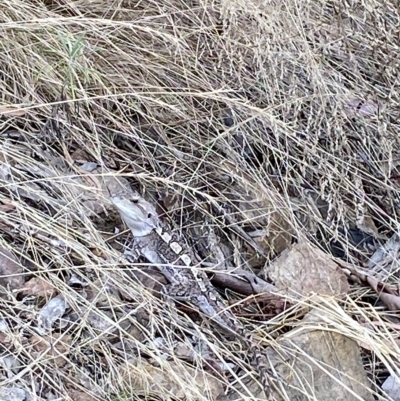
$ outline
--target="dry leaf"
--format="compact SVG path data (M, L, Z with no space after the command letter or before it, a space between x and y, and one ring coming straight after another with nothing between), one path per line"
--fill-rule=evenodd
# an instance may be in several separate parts
M25 390L21 388L17 387L5 387L1 388L0 386L0 401L25 401L27 395Z
M16 290L21 288L23 286L24 282L23 267L21 266L12 252L0 246L0 285L1 285L7 288L8 287L12 290Z
M271 220L269 224L267 232L259 236L252 236L254 240L260 247L264 249L266 253L273 255L278 255L286 249L291 245L292 237L290 224L286 218L278 212L271 213ZM249 261L250 266L258 267L257 264L260 265L260 262L257 263L256 259L254 258ZM253 253L250 249L248 246L248 252Z
M5 212L3 213L7 213L11 211L15 210L16 207L14 205L10 204L2 204L4 205L0 205L0 211Z
M379 110L379 106L377 104L371 103L364 103L359 107L358 112L358 114L363 117L368 117L377 114Z
M177 342L174 347L174 355L176 355L178 359L183 359L193 361L195 357L194 349L187 344L183 342Z
M382 385L382 390L394 401L400 401L400 382L399 378L392 375L391 374L385 381Z
M89 161L91 158L86 151L82 148L79 148L75 150L70 154L72 160L79 163L83 163Z
M45 352L47 357L51 357L51 363L58 367L65 366L68 361L69 360L61 355L67 355L70 350L70 345L72 341L72 337L70 335L66 335L59 333L55 333L50 336L46 336L40 337L34 334L29 340L32 346L35 359Z
M305 241L297 243L284 252L272 263L266 269L267 275L272 280L279 291L293 296L297 298L314 293L321 295L336 296L340 296L347 293L350 288L346 277L339 266L326 254L317 248Z
M94 171L98 166L98 164L94 162L84 162L80 167L81 169L86 171L89 172L94 172Z
M235 195L241 200L236 202L240 212L240 217L237 218L238 221L243 221L246 226L246 231L258 246L263 250L265 254L270 256L279 254L291 244L292 234L292 229L288 220L281 212L276 204L269 197L264 194L253 193L254 196L242 201L243 195ZM248 262L250 267L257 268L264 265L265 259L260 257L251 244L246 248L250 256Z
M88 394L77 390L72 389L68 389L68 394L71 400L76 401L97 401L98 399L99 398L95 398Z
M138 270L132 270L130 273L136 281L145 287L153 294L157 296L161 292L162 286L168 284L168 283L164 275L162 275L159 271L153 270L149 268L142 271ZM121 293L125 295L125 289L120 289Z
M399 236L395 232L392 237L377 249L371 257L368 262L367 267L369 271L373 271L375 275L379 274L381 276L386 277L388 273L390 275L391 268L392 263L396 263L398 258L398 254L400 249L400 240Z
M66 301L62 295L58 295L52 299L43 307L39 313L39 325L45 329L50 330L53 324L63 316L65 312L67 305Z
M115 332L118 328L114 321L116 313L117 312L105 311L100 312L90 311L87 318L89 323L91 327L100 331L104 334L106 332L111 333Z
M26 282L22 290L22 294L25 296L36 296L43 297L47 299L51 298L55 293L56 289L51 286L47 281L39 277L35 277Z
M357 226L360 230L369 235L371 235L377 238L379 237L379 233L377 228L373 220L370 216L367 215L363 215L357 222Z
M89 285L86 279L80 277L73 273L72 272L68 280L68 285L71 286L87 287Z
M6 345L11 342L12 333L10 331L9 327L7 323L4 319L0 319L0 344Z
M167 190L162 196L160 200L160 204L162 204L165 211L170 211L179 208L180 205L182 201L182 197L180 193L178 192L169 193Z
M7 377L10 379L16 375L20 370L21 368L21 364L19 360L13 355L6 355L0 357L0 365L3 369L6 374L7 372Z
M344 110L349 117L356 115L363 117L370 117L378 114L379 110L379 106L377 103L369 102L363 102L362 100L355 98L351 98L346 102Z
M5 345L3 346L8 346L8 344L12 342L11 336L6 334L7 333L0 332L0 344Z
M107 274L107 278L100 278L93 282L88 284L86 288L87 300L94 305L99 306L103 306L107 307L114 302L117 304L120 302L119 293L120 289L115 286L112 282L112 273Z

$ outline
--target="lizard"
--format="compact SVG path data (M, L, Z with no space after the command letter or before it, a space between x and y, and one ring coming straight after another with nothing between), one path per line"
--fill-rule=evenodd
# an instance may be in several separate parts
M111 193L110 199L118 211L122 219L131 231L134 237L134 247L137 252L151 263L155 264L160 272L164 275L170 284L163 287L163 293L178 301L188 302L196 307L213 321L248 348L250 352L250 356L257 368L266 397L270 398L269 371L266 357L259 349L253 336L227 307L223 299L211 283L205 272L200 269L196 268L196 257L193 251L187 250L179 238L168 230L159 217L154 205L136 193L129 196Z

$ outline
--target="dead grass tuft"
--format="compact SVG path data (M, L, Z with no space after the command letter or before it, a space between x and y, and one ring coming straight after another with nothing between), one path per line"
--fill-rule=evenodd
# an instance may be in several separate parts
M232 227L224 227L211 206L222 205L245 229L270 229L264 244L269 262L300 235L324 249L332 242L350 253L348 262L355 265L369 257L371 249L361 250L349 237L348 230L358 230L382 241L398 231L399 197L399 130L398 37L399 13L396 1L300 1L222 0L106 1L12 0L0 2L1 178L0 202L2 247L12 250L23 267L24 289L17 288L0 298L2 325L0 340L1 355L20 366L1 363L0 374L4 386L22 388L35 399L104 400L170 399L185 397L189 400L221 399L228 382L237 399L256 399L259 387L249 384L250 367L244 350L223 340L220 333L161 302L156 294L161 284L144 275L140 264L129 265L121 256L127 234L114 233L120 218L103 208L98 188L107 177L124 177L153 196L177 195L173 213L176 224L188 230L206 221L214 225L227 246L259 268L250 250L234 237ZM374 390L378 389L385 375L398 372L398 319L381 306L377 309L373 293L360 284L343 301L319 303L291 299L295 304L265 322L254 319L248 323L265 345L276 344L278 336L300 325L306 308L324 312L330 330L355 340L364 350L364 363ZM51 334L38 326L38 315L55 290L68 313ZM383 282L395 283L400 270L396 262L378 276ZM88 178L88 162L97 163L98 170ZM244 312L257 315L256 307L246 306Z

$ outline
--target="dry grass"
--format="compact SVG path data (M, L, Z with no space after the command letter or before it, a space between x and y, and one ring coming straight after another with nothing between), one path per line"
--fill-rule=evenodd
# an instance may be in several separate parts
M0 16L1 161L10 167L13 186L3 176L0 203L14 207L14 212L1 211L3 243L24 258L27 276L41 277L63 294L77 321L62 333L60 342L72 348L61 367L55 370L52 353L38 357L26 339L34 335L39 301L10 295L0 301L3 318L15 325L9 348L23 366L22 373L8 377L7 382L24 388L42 400L51 388L57 399L75 399L70 389L86 391L103 400L170 399L166 389L146 391L144 383L154 385L155 374L135 365L142 355L149 356L186 389L186 399L208 399L193 382L193 373L183 367L190 365L201 375L204 368L199 352L194 363L175 358L174 342L196 333L218 355L250 371L243 354L206 328L194 324L184 313L173 313L119 265L119 252L101 232L107 229L96 220L86 216L78 194L93 183L72 181L77 171L72 169L70 155L79 150L106 171L120 171L149 192L164 191L181 194L186 201L176 220L187 226L195 206L207 199L233 207L239 199L257 208L258 220L279 213L285 223L282 230L305 234L317 244L317 238L340 239L339 228L353 223L362 226L365 216L371 217L382 236L398 231L399 126L398 39L399 12L397 2L369 0L361 2L291 0L271 5L268 1L254 0L73 1L1 1ZM380 373L396 371L398 365L397 332L389 328L387 312L362 302L367 295L357 288L342 305L323 309L331 319L331 328L369 346L367 366L372 382L379 386ZM253 322L266 344L279 332L293 326L289 310L273 318L265 327ZM71 272L97 286L96 301L67 284L66 278ZM111 327L96 329L88 318L90 312L105 317ZM245 380L238 378L237 399L252 399ZM133 372L142 385L121 380L124 369ZM155 337L164 337L164 350L151 345ZM314 206L321 199L328 203L327 210L317 212ZM397 265L385 279L396 281ZM48 238L65 243L55 248ZM124 299L115 296L116 290L126 293ZM35 200L29 199L20 192L25 189ZM123 345L117 354L114 346L117 342ZM231 115L235 125L224 124ZM238 374L231 370L229 381ZM241 221L252 218L241 214ZM122 246L118 238L111 243Z

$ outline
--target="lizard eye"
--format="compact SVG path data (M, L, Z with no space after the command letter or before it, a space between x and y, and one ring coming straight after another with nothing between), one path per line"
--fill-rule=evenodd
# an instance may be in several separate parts
M135 204L136 204L140 201L138 200L140 199L135 198L131 199L131 202Z
M150 213L148 213L147 217L149 220L152 216L152 214Z

